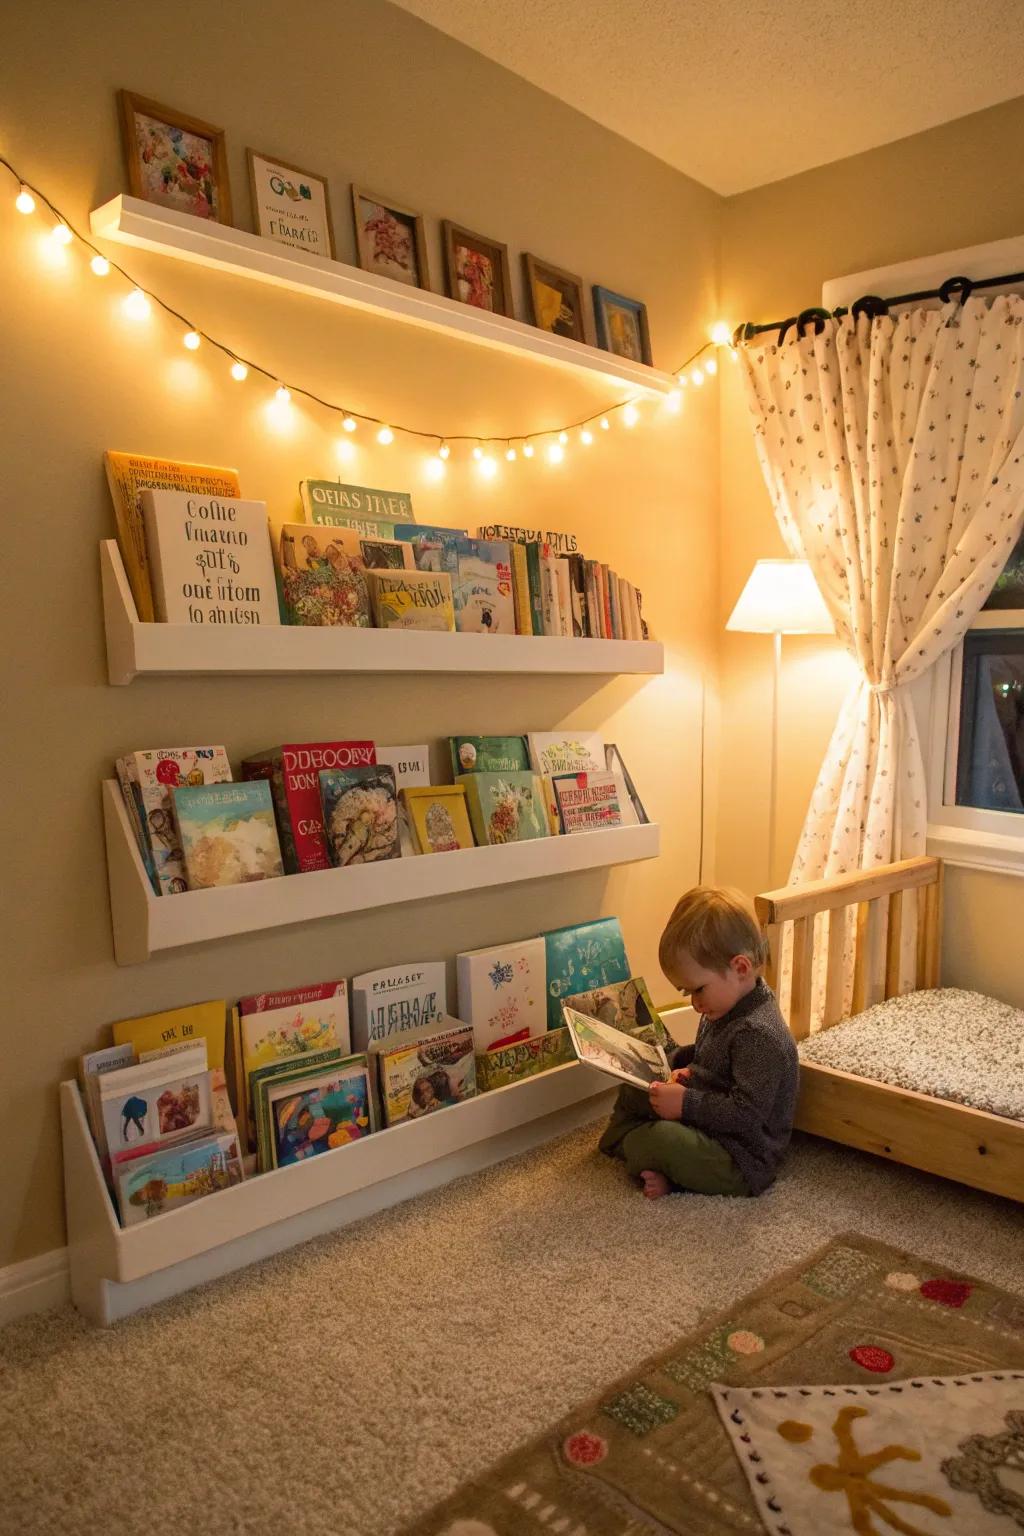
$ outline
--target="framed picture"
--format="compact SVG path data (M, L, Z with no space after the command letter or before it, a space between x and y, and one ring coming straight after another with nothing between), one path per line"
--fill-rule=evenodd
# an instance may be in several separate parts
M223 130L122 89L118 98L130 193L173 210L224 224L231 224L231 202Z
M446 220L442 224L448 293L451 297L477 308L509 316L514 316L507 246L474 233Z
M325 179L288 163L247 148L247 156L256 234L292 248L333 259L335 252L328 187Z
M353 185L352 194L359 265L365 270L414 286L429 290L430 282L423 219L419 214Z
M585 323L583 286L581 279L528 253L523 253L523 260L531 321L535 326L556 335L568 337L584 343L587 339Z
M619 356L651 365L652 357L646 307L643 303L625 297L605 288L593 285L593 293L597 338L599 347Z

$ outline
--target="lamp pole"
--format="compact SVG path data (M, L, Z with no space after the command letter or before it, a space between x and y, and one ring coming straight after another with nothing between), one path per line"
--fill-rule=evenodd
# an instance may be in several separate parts
M774 656L771 721L771 740L769 786L768 847L768 889L774 889L774 876L777 832L776 819L779 721L779 701L781 666L782 631L777 629L773 633L773 652Z

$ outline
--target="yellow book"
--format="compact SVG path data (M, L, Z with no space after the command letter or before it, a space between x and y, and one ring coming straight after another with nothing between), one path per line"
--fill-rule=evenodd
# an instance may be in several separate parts
M144 490L167 490L232 498L240 497L240 483L236 470L160 459L109 450L104 455L107 478L114 508L117 541L140 622L154 622L155 614L141 500Z
M137 1054L177 1045L195 1043L201 1038L206 1042L208 1067L223 1069L225 1064L225 1048L227 1013L227 1000L217 1000L115 1022L113 1026L113 1039L115 1046L131 1042Z
M377 627L439 631L454 631L455 623L451 579L446 572L372 570L367 573L372 597L374 618Z
M525 544L511 542L510 547L513 582L513 591L516 631L520 635L533 635L533 625L530 594L528 559Z
M422 854L442 852L474 847L474 841L466 801L466 794L463 785L404 788L401 792L413 829L417 851Z

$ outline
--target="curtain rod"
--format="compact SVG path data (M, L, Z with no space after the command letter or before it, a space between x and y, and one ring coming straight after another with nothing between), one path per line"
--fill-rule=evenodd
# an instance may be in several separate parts
M805 308L799 315L763 324L743 323L733 334L733 345L750 340L758 335L777 330L780 345L790 327L796 326L798 335L802 336L807 325L812 322L818 335L828 319L839 319L850 313L856 320L862 313L871 319L886 315L891 307L938 298L945 304L957 295L961 304L977 289L1024 284L1024 271L981 279L971 279L964 276L951 277L938 287L887 298L871 294L858 298L851 307L841 306L832 311L818 307Z

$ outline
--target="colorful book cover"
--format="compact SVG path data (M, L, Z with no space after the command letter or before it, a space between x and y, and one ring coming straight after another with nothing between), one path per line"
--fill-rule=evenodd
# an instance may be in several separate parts
M576 1060L566 1027L560 1027L504 1047L499 1047L478 1055L476 1060L478 1091L485 1092L507 1086L559 1066L571 1063Z
M557 797L555 793L552 777L547 774L537 776L538 778L544 799L548 819L549 835L558 836L562 835L562 830Z
M558 606L559 628L562 637L572 637L574 633L573 616L573 598L567 557L559 556L555 558L554 568L558 594Z
M282 1003L277 1006L240 1012L243 1064L246 1075L268 1063L284 1059L297 1063L306 1057L328 1048L338 1047L347 1055L350 1051L350 1034L347 983L343 980L295 990L296 995L304 1000Z
M332 1070L312 1078L270 1085L265 1089L270 1135L270 1166L274 1168L289 1166L361 1139L374 1131L374 1102L366 1056L350 1056Z
M548 545L540 545L540 554L542 633L548 637L559 637L563 634L562 626L560 596L557 575L558 557L553 554Z
M598 732L546 732L529 734L527 738L531 766L534 772L553 776L570 773L605 771L604 743Z
M265 781L176 787L172 791L176 819L180 831L188 881L190 890L233 885L282 876L284 872L270 788Z
M129 1227L240 1183L244 1177L237 1134L227 1132L167 1147L150 1156L127 1162L116 1170L115 1181L120 1218L123 1226Z
M399 793L398 816L400 849L402 858L417 856L418 850L407 810L401 794L404 789L423 788L431 784L429 749L426 744L377 747L377 760L379 764L390 766L395 773L396 787Z
M605 746L605 765L607 770L621 775L638 823L649 824L649 818L637 791L633 780L616 744L610 743Z
M415 569L411 546L407 543L390 539L361 537L359 547L366 569L398 570Z
M455 627L451 577L447 573L417 570L403 572L371 571L368 576L376 627L438 631L454 631Z
M411 543L416 570L455 574L457 567L455 542L468 537L468 530L413 523L395 525L394 538Z
M529 575L529 565L526 547L523 543L515 542L510 545L512 570L512 578L516 633L520 635L533 635L533 628Z
M664 1052L660 1047L608 1026L569 1007L564 1007L563 1014L575 1054L581 1062L642 1089L647 1089L656 1081L667 1082L671 1072Z
M382 969L353 977L351 983L352 1008L351 1025L353 1050L364 1051L393 1043L415 1031L421 1031L439 1022L447 1013L446 968L444 961L432 961Z
M609 593L609 581L610 573L608 565L602 562L598 564L597 570L599 587L599 600L601 608L603 631L604 638L615 639Z
M664 1047L672 1044L668 1032L651 998L643 977L632 977L627 980L565 997L564 1003L578 1012L597 1019L610 1026L630 1034L651 1031L651 1037Z
M458 1017L472 1027L475 1051L484 1052L542 1033L546 1026L546 949L543 937L461 953L457 955Z
M288 621L292 625L315 626L371 627L371 616L366 571L358 534L348 529L329 530L309 524L283 524L280 535L279 564L283 601Z
M251 1144L258 1153L260 1172L271 1168L271 1138L267 1100L267 1092L278 1085L295 1081L311 1079L319 1073L333 1070L347 1057L340 1047L329 1047L300 1058L283 1057L266 1063L251 1072L249 1083L252 1111L250 1130Z
M525 736L456 736L448 738L453 777L463 774L528 771L531 766Z
M621 776L607 771L573 773L553 776L552 781L557 799L562 833L568 834L636 824L636 817Z
M395 778L393 771L387 766L365 766L342 770L322 770L319 775L321 801L327 848L332 865L340 867L400 857L400 849Z
M618 917L610 917L579 925L569 926L545 933L548 1028L556 1028L562 1025L561 1004L567 997L629 979L631 975Z
M111 1159L116 1161L120 1153L137 1145L161 1145L189 1134L212 1129L213 1123L209 1073L205 1045L110 1072L100 1079L99 1092L105 1138Z
M224 746L204 747L144 750L127 754L122 760L132 793L137 821L147 842L149 859L159 894L179 894L189 889L180 837L174 813L172 790L175 786L227 783L233 779Z
M383 1050L378 1054L381 1100L385 1121L388 1126L415 1119L475 1096L477 1090L472 1030L454 1020L452 1027L423 1038L407 1046Z
M337 741L282 745L253 754L241 763L242 781L266 779L271 788L285 871L289 874L331 867L325 837L319 782L319 771L375 765L376 759L373 741Z
M546 804L538 776L530 771L500 773L475 773L458 775L458 782L465 786L470 817L476 842L481 846L519 842L549 836L549 830Z
M223 1068L225 1064L227 1001L221 999L117 1021L112 1025L112 1036L115 1046L131 1046L138 1057L145 1052L177 1046L204 1044L208 1065L212 1068Z
M439 853L474 847L474 842L466 802L465 790L460 786L434 786L401 790L401 798L408 815L416 848L419 854Z
M145 490L141 497L156 617L162 622L224 626L279 625L280 618L266 502L175 491Z
M152 458L108 449L104 456L106 475L114 509L117 541L139 619L142 623L154 621L155 613L141 497L146 489L170 490L192 494L236 498L240 496L239 476L235 470Z
M586 637L585 562L580 554L568 554L564 558L567 569L570 601L571 631L573 637L580 638Z
M516 634L510 544L506 541L495 540L459 539L455 544L455 568L452 574L453 599L456 629L461 632L493 634Z
M527 564L532 632L533 636L541 636L545 633L544 626L544 589L541 565L541 545L535 541L525 544Z
M78 1065L78 1077L88 1123L101 1158L108 1155L99 1096L99 1079L108 1073L136 1063L136 1058L132 1045L127 1042L80 1055Z
M310 479L300 480L300 500L306 517L311 523L352 528L366 537L393 539L395 523L409 524L415 517L410 493L343 484L338 480Z

